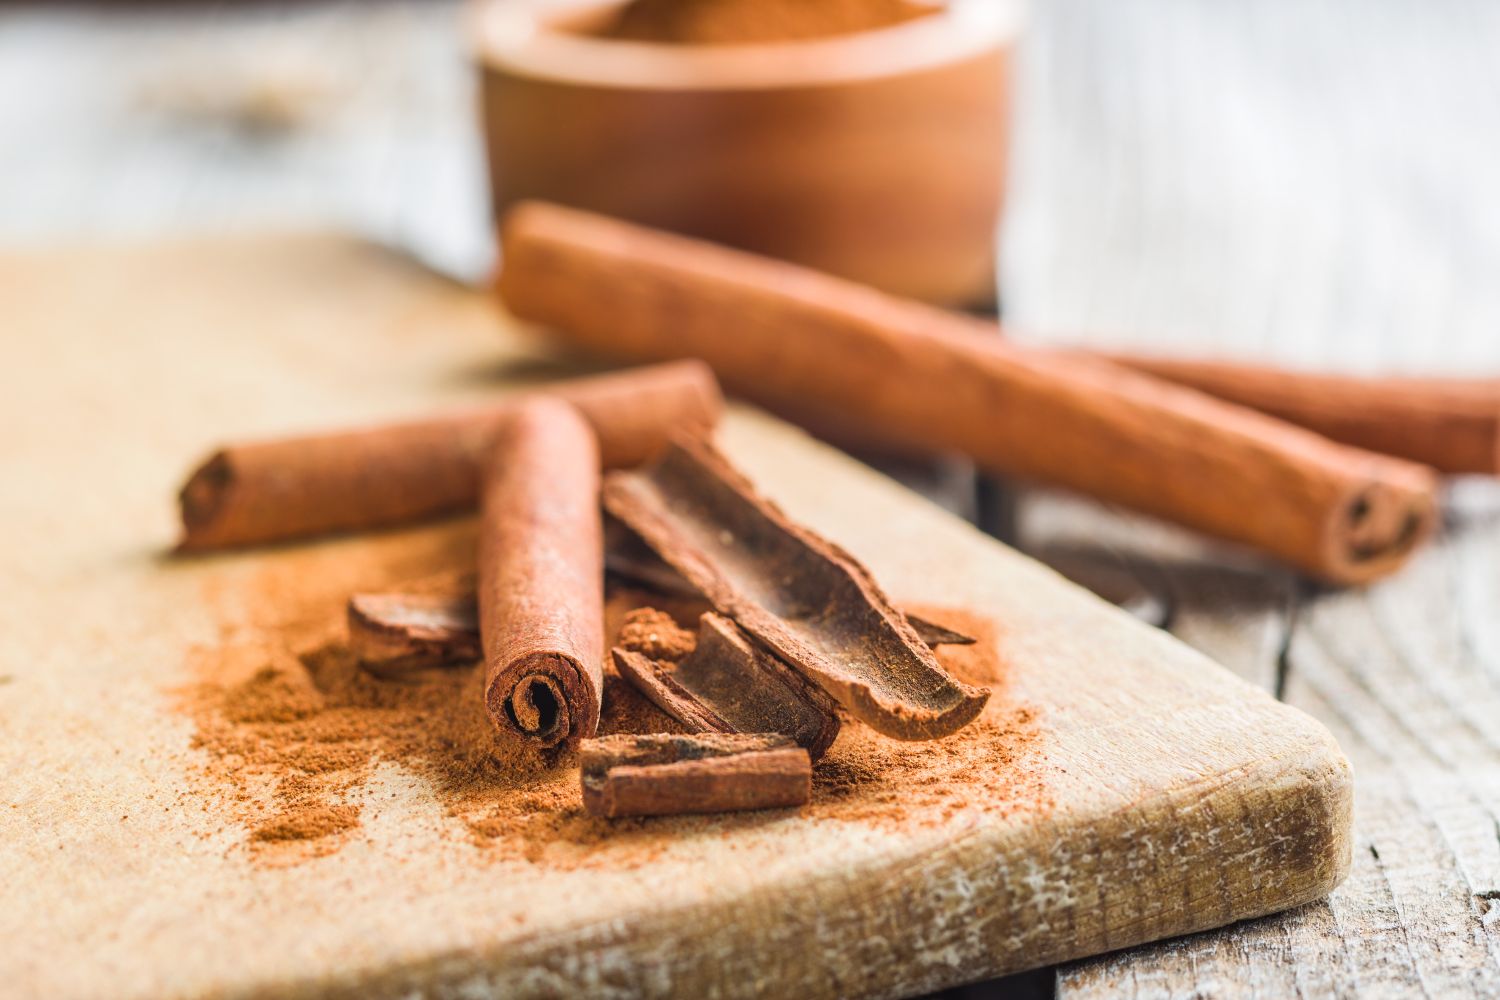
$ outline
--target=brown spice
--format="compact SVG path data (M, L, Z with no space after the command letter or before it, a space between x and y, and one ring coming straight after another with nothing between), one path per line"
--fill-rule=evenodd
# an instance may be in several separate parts
M668 435L683 425L712 426L723 404L712 376L701 364L695 363L653 366L555 383L539 391L485 406L415 421L274 440L229 445L210 455L190 476L180 492L183 551L202 551L393 526L471 509L477 499L483 467L497 429L528 399L560 397L578 408L597 433L601 461L611 467L635 465L657 453Z
M631 611L626 617L616 645L654 660L678 662L694 651L697 642L692 632L677 625L670 615L655 608L640 608Z
M633 0L597 32L602 37L623 40L708 45L764 43L821 38L887 27L927 16L941 8L908 0Z
M638 535L734 623L826 691L857 719L896 739L925 740L951 735L979 715L990 692L959 683L949 676L862 564L842 549L789 518L761 494L706 440L682 435L673 439L657 462L642 471L609 473L602 494L606 509Z
M581 756L581 784L584 807L590 814L609 818L733 812L793 807L805 804L811 793L811 765L808 752L780 734L710 734L682 735L618 735L583 741Z
M482 486L482 526L479 549L479 622L486 669L485 705L497 728L543 748L571 745L596 733L602 698L603 618L603 530L599 507L599 453L595 434L577 409L558 399L544 397L522 405L498 432Z
M197 792L245 830L245 843L257 863L286 864L338 850L360 828L361 792L378 764L390 762L424 777L451 820L437 831L470 841L486 860L524 859L553 868L642 866L682 835L735 829L767 821L755 815L607 821L585 815L571 758L554 766L495 734L480 704L482 672L472 667L426 672L398 681L376 679L360 669L346 646L342 611L348 594L360 590L449 591L465 588L472 570L476 525L464 520L403 533L284 552L253 565L228 564L211 579L208 593L222 620L221 635L194 656L200 682L183 694L182 705L195 724L193 767ZM986 618L947 608L921 608L922 613L980 637L979 645L939 650L943 665L968 681L993 684L996 693L982 717L952 738L919 744L888 740L861 726L847 726L817 770L807 815L823 820L893 827L937 823L955 811L978 808L996 816L1048 808L1044 736L1034 711L1005 698L1005 674ZM599 733L680 733L683 728L635 692L607 666ZM693 626L707 608L704 602L612 586L607 594L605 635L614 644L630 611L650 605L668 612L679 627Z
M481 657L477 607L473 594L449 596L396 593L396 594L352 594L348 604L347 616L350 650L366 669L381 676L392 676L412 671L459 662L471 662Z
M1319 374L1244 363L1134 355L1109 355L1107 360L1270 414L1345 443L1429 465L1444 473L1500 475L1500 378L1422 378Z
M481 657L477 605L471 584L434 593L406 592L351 595L347 613L350 649L366 669L380 676L393 678L428 668L467 664ZM652 608L637 609L621 636L621 644L655 660L675 663L693 649L693 634L676 626L671 617ZM965 633L928 620L908 610L906 616L919 637L929 646L973 644L976 640ZM677 594L687 584L679 579L667 592ZM640 578L631 574L623 579L626 583ZM610 556L606 552L606 568L610 567Z
M778 734L793 740L816 762L827 750L841 730L841 719L834 700L808 678L758 645L729 618L707 612L700 619L698 633L690 651L673 661L654 658L642 646L631 647L635 636L626 632L611 653L616 671L643 693L647 698L694 733L747 734ZM648 631L642 638L646 648L660 645L655 632Z

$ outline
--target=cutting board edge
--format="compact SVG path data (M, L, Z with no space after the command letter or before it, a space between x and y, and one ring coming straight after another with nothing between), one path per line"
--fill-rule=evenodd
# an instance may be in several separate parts
M770 993L814 997L903 995L943 989L1220 927L1322 899L1342 882L1351 867L1353 784L1352 768L1327 730L1306 714L1287 709L1302 720L1303 745L1269 755L1252 766L1183 785L1149 807L1205 814L1236 813L1239 823L1215 830L1214 843L1242 841L1252 858L1266 841L1289 844L1279 864L1242 872L1239 881L1249 892L1228 893L1217 913L1174 904L1166 890L1231 865L1235 859L1187 852L1172 866L1128 882L1127 899L1163 902L1159 913L1118 911L1112 922L1066 944L1049 932L1053 921L1070 917L1068 907L1028 908L1040 898L1057 898L1065 886L1044 886L1018 905L996 859L1011 847L1019 857L1029 852L1023 841L1037 827L973 825L933 854L849 867L814 879L766 885L743 897L734 924L715 919L712 901L658 910L641 923L587 921L479 950L456 951L414 962L348 971L336 977L266 983L242 995L257 997L406 997L416 990L432 998L470 996L475 988L507 997L540 997L614 990L642 996L709 995L755 997ZM1150 839L1148 810L1136 807L1139 825L1123 825L1113 839L1130 853L1114 860L1128 873L1161 849ZM830 966L881 941L903 945L881 949L890 964L830 971ZM975 924L955 928L940 912L958 905L981 916ZM735 966L765 953L777 955L774 971ZM943 928L933 939L913 943L910 927ZM1110 808L1093 820L1103 824L1123 813ZM870 897L857 888L860 884L883 887ZM1283 809L1245 808L1253 800ZM789 893L808 897L792 906Z

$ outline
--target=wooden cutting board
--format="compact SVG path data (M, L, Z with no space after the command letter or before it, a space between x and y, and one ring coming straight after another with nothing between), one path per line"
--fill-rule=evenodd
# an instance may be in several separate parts
M174 537L174 489L191 462L219 440L347 423L493 396L503 384L551 370L483 299L385 251L346 238L277 235L0 258L6 353L0 405L0 549L6 598L0 606L0 882L0 984L17 995L84 996L715 994L813 996L910 993L1078 957L1287 908L1325 894L1349 867L1351 772L1323 727L864 467L766 416L737 409L721 432L726 449L784 507L865 559L899 604L945 610L981 636L979 648L949 655L956 671L986 678L996 691L980 725L941 744L895 744L850 727L824 766L813 804L800 812L604 825L555 804L572 775L557 778L531 815L515 806L529 790L482 789L478 807L440 780L442 770L367 737L361 720L389 717L409 689L377 688L363 707L329 708L318 657L286 658L283 636L333 635L348 590L394 584L463 556L470 523L184 562L164 554ZM314 719L346 719L349 732L318 730L342 819L325 835L267 836L283 776L246 765L308 720L232 713L215 695L265 667L262 655L307 684ZM510 821L486 826L484 809L504 809Z

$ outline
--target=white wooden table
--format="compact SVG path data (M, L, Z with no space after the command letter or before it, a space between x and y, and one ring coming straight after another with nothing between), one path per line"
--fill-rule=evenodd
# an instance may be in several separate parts
M1233 5L1157 0L1038 0L1023 63L1016 171L1002 273L1007 319L1020 337L1273 358L1292 365L1358 370L1500 372L1500 219L1500 6L1481 0L1251 0ZM1443 536L1401 576L1365 592L1320 592L1290 574L1087 502L1033 492L1021 501L1018 543L1326 722L1356 765L1358 838L1353 875L1330 899L1288 914L955 994L1177 997L1500 995L1500 489L1484 481L1452 486ZM404 247L464 279L484 275L493 259L458 6L426 3L171 6L143 11L50 5L0 7L0 243L18 245L196 229L343 226ZM951 506L974 509L967 478L950 470L921 482Z

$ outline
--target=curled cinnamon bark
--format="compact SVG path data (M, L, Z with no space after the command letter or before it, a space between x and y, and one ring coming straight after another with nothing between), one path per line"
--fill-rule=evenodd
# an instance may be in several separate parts
M1435 522L1435 477L1423 466L1338 444L1277 419L1115 365L1027 350L996 336L995 326L897 298L805 269L579 212L533 202L512 210L504 225L504 267L498 291L512 313L547 326L561 341L608 356L646 361L695 356L708 362L728 388L804 424L857 429L905 451L963 453L993 472L1059 485L1267 552L1333 583L1360 583L1388 574L1404 563Z
M497 432L483 486L479 551L479 622L486 669L485 704L492 721L502 730L514 732L541 749L571 744L596 732L602 695L603 569L602 526L598 505L600 460L592 431L575 409L559 400L541 397L518 408Z
M692 584L714 607L827 692L857 718L883 734L905 740L935 739L957 731L978 716L990 692L964 684L945 672L905 618L894 608L864 567L841 549L790 519L756 490L706 442L678 437L655 464L642 471L610 473L603 488L604 505Z
M839 717L832 699L800 673L755 646L731 620L709 612L701 617L697 641L692 651L672 665L639 650L617 647L611 651L617 671L659 707L694 732L745 733L779 733L792 739L816 761L829 749L840 729Z
M1500 379L1368 377L1307 373L1251 364L1108 354L1107 360L1270 414L1315 431L1337 441L1423 463L1446 473L1500 474Z
M584 808L592 814L605 817L653 816L794 807L807 803L811 793L811 766L808 753L781 735L670 735L618 735L585 741L582 748L581 779Z
M406 423L228 446L214 453L191 476L181 491L182 551L200 551L288 540L329 533L387 527L472 508L478 496L482 465L498 426L536 392L492 405ZM655 366L553 384L538 392L560 397L578 408L597 433L602 462L608 467L634 466L658 452L671 432L683 426L712 426L722 405L712 374L698 362Z

